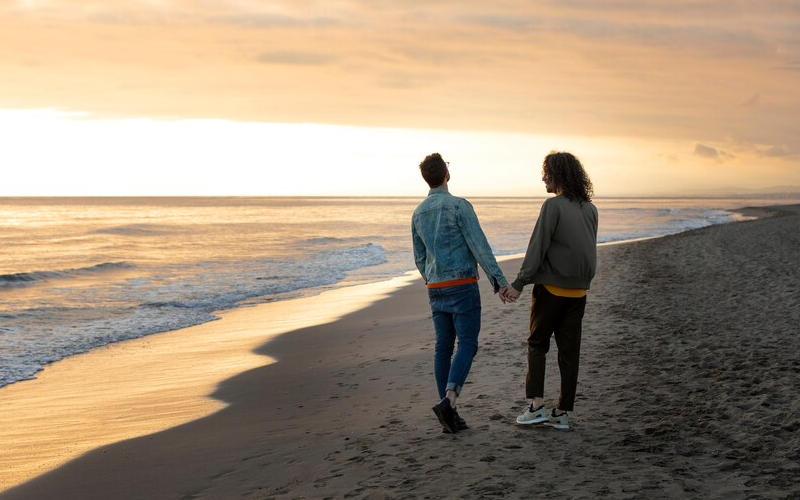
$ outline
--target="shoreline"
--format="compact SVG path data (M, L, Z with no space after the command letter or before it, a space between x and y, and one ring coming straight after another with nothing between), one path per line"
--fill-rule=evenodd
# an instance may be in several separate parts
M218 398L218 393L233 381L268 368L273 360L264 348L264 341L271 346L279 345L291 352L296 333L319 330L337 333L336 328L343 318L371 316L367 309L383 308L385 314L368 320L373 323L400 322L409 320L409 314L393 313L394 307L387 303L402 300L415 302L416 312L410 318L413 324L426 329L426 308L419 308L419 293L400 292L420 278L407 275L402 284L397 282L393 292L381 291L372 284L338 288L319 295L234 309L221 313L222 319L184 329L165 332L109 345L80 355L70 357L48 366L37 379L15 383L0 389L0 400L5 410L0 420L0 443L13 441L17 448L6 454L5 463L0 456L0 471L10 471L17 479L0 477L0 494L26 478L38 477L49 470L53 472L40 477L46 482L48 477L55 475L64 478L55 467L86 451L95 456L101 448L125 446L118 440L146 436L132 441L137 443L151 433L161 431L153 436L192 427L231 408L231 398ZM73 406L87 398L83 388L90 387L97 389L99 383L106 383L108 388L94 399L96 404L108 404L105 400L115 393L127 394L118 385L128 383L129 388L142 387L162 389L161 394L145 396L151 399L131 415L129 404L116 401L112 405L117 414L103 413L97 416L95 426L109 430L106 421L121 425L126 430L110 441L107 435L82 437L83 445L77 448L69 440L82 433L86 426L79 421L76 426L61 429L61 437L45 436L56 425L48 412L58 408L75 410ZM274 321L281 308L294 301L303 301L309 309L316 309L320 300L327 303L327 294L343 296L351 294L356 287L363 287L363 301L348 308L332 299L327 321L285 324L280 328L266 329L262 326L265 321ZM136 380L131 380L131 373L123 370L118 379L107 375L121 366L114 366L126 353L134 360L143 361L144 353L160 350L169 367L144 366L156 371L155 379L148 381L142 376L147 371L136 371ZM70 454L36 467L29 467L31 449L47 453L35 439L62 445ZM139 426L144 415L152 416L154 412L161 418L160 425L150 430L131 432L131 425ZM186 371L203 355L221 363L200 374ZM205 351L195 344L187 351L177 351L178 344L186 344L196 336L208 335L205 345L211 350ZM367 366L394 362L398 352L394 351L380 361L365 359L360 362ZM648 243L666 238L681 238L690 233L728 225L723 224L656 238ZM33 411L27 418L20 418L6 402L20 402L19 411ZM203 399L203 404L190 404L185 397L188 383L196 384L189 399ZM430 351L427 347L416 348L413 343L396 344L400 348L419 354L420 349ZM520 257L512 255L499 258L506 268ZM218 351L221 340L231 358L220 360ZM20 428L19 421L29 426L37 415L39 419L38 425L26 430ZM34 385L43 386L42 393L34 396L29 388ZM606 247L617 250L626 247L611 241ZM71 376L74 380L65 387L54 387ZM87 418L83 410L69 418ZM291 394L275 394L287 400L291 400ZM502 313L493 319L500 322L506 313ZM324 366L329 360L320 359L317 363ZM273 312L265 313L266 306L272 306ZM246 341L241 338L243 332L248 332ZM785 206L769 207L785 211ZM214 381L199 381L212 376ZM172 406L163 406L168 398ZM102 358L106 358L106 363L97 363ZM497 299L485 296L484 301ZM8 390L25 385L24 389ZM28 466L28 473L20 472ZM183 365L173 366L182 361Z
M409 273L414 273L416 269L409 269L403 274L386 277L372 281L357 280L353 282L346 277L339 282L328 285L307 288L281 294L263 301L258 300L265 297L250 297L229 307L212 311L213 319L179 328L150 333L135 337L111 341L110 343L90 348L89 350L67 354L65 356L45 364L31 376L0 385L0 390L27 381L36 380L45 368L73 357L82 355L121 342L126 342L194 327L219 320L224 313L242 308L258 306L262 304L290 300L294 300L317 296L331 290L336 290L353 286L375 284L395 279ZM740 214L741 217L724 223L738 222L776 215L780 215L780 210L772 210L771 207L779 207L783 205L752 207L747 207L725 210L734 214ZM693 229L685 229L676 233L630 238L600 242L598 246L616 245L663 237L672 234L679 234ZM513 259L524 258L524 252L520 253L496 255L497 262L502 262Z
M387 280L327 290L316 295L237 308L219 312L219 319L192 326L112 343L46 365L34 378L0 387L0 492L54 469L72 459L100 446L157 432L208 416L227 407L224 403L210 396L221 382L240 373L276 362L271 356L255 354L257 347L280 334L331 322L365 307L414 281L410 273Z
M337 283L317 288L313 287L308 289L310 293L304 294L301 289L301 295L288 298L280 298L261 302L253 300L259 297L253 297L246 299L242 303L229 308L212 311L212 315L216 316L214 319L184 327L151 333L136 337L114 341L100 346L94 347L87 351L74 353L47 363L31 377L14 381L4 385L0 386L0 391L6 388L24 382L36 380L43 371L48 367L74 357L84 355L99 349L103 349L115 344L134 341L158 335L184 330L220 320L225 313L248 307L257 307L264 304L302 299L318 296L327 292L358 286L375 285L400 278L410 273L415 274L417 270L409 270L400 275L390 276L375 281L357 282L350 284L350 280L346 278ZM612 245L616 245L635 242L664 237L679 232L665 235L640 237L609 241L598 243L597 247ZM726 223L738 222L776 215L768 210L764 210L760 207L748 207L741 210L749 210L752 214L745 219L731 221ZM524 258L525 252L509 254L495 255L497 262L501 262ZM690 229L680 232L692 231Z

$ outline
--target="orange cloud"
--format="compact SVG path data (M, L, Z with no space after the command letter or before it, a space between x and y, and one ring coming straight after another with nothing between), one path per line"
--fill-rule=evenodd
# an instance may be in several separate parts
M798 73L800 54L800 9L794 1L780 0L764 5L744 2L550 0L488 4L484 2L292 1L146 1L30 0L4 3L0 10L0 107L83 110L107 117L136 116L183 118L223 118L242 121L303 122L431 129L500 131L579 136L609 136L681 141L689 148L698 141L719 146L740 158L759 157L794 164L796 157L781 152L800 151Z

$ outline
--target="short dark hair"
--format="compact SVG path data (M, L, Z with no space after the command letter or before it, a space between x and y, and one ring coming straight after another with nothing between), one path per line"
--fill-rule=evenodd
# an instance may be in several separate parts
M576 157L569 153L565 152L552 152L545 157L543 164L543 175L550 178L557 192L560 191L564 196L573 201L586 202L591 201L593 194L593 187L588 175L585 171L581 163Z
M425 157L425 158L419 165L422 176L431 188L439 187L444 183L448 170L447 163L444 161L439 153L434 153Z

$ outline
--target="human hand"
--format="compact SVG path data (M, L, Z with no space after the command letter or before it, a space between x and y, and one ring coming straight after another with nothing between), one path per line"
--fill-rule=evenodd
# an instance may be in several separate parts
M502 292L503 296L504 302L514 302L518 299L521 294L521 292L517 290L510 286L506 286Z

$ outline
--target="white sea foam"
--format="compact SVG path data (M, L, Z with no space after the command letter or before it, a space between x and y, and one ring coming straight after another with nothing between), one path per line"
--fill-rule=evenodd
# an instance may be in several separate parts
M46 364L106 344L154 333L186 327L216 319L214 312L233 307L243 301L259 298L263 301L279 295L333 284L343 279L349 271L387 262L383 247L373 244L316 253L303 259L257 259L232 263L201 263L195 267L199 272L177 274L169 279L135 278L118 283L113 293L105 295L104 300L89 307L31 307L1 314L0 334L5 342L0 354L0 386L16 381L30 378ZM99 291L90 288L71 290L79 297L85 294L85 301L91 304L91 296L97 297Z

